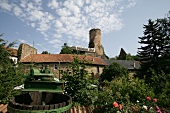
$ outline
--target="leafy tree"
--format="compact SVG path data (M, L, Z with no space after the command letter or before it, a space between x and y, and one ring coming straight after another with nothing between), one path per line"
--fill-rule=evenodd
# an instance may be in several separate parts
M51 54L47 51L43 51L42 54Z
M16 42L9 43L7 46L7 41L6 41L1 38L0 39L0 63L1 61L0 66L0 85L1 83L0 88L0 103L7 103L10 97L11 97L16 94L16 91L14 89L15 86L20 85L22 81L21 76L21 70L18 69L21 67L15 67L13 61L12 63L10 58L9 58L11 54L11 52L9 48L13 46L15 43Z
M63 45L60 53L61 54L76 54L78 52L74 49L73 49L66 44L68 43L64 43L64 47Z
M71 96L74 103L74 104L77 103L81 105L89 105L93 104L95 98L96 90L95 90L96 88L92 86L93 81L89 79L89 77L88 72L84 69L86 68L84 64L85 64L86 61L81 61L77 58L74 58L74 60L71 64L69 69L63 73L62 80L64 80L66 84L65 85L65 90L67 94Z
M110 65L105 67L104 67L103 71L101 75L101 79L102 81L107 80L108 81L112 81L114 78L119 77L127 76L128 74L128 70L125 68L114 62Z
M139 43L143 45L138 49L138 56L139 56L142 63L141 68L142 75L147 75L146 77L148 78L150 75L150 71L148 74L147 70L150 68L151 68L155 70L157 74L160 73L161 70L165 71L165 69L163 65L161 64L165 63L167 65L169 59L166 57L169 56L170 49L167 49L170 47L169 44L170 39L169 30L170 30L169 27L170 25L167 19L158 19L154 21L150 20L148 20L148 25L144 25L144 30L145 28L144 35L144 36L138 38L140 39Z

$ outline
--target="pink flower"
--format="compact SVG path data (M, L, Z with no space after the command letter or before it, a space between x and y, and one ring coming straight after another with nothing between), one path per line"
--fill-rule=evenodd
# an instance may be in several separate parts
M160 109L159 110L158 108L157 113L162 113Z
M157 110L160 109L157 105L156 108Z
M155 98L154 97L153 102L157 102L159 100Z
M150 101L151 99L151 97L147 96L146 99Z
M162 113L159 107L157 106L156 105L157 113Z

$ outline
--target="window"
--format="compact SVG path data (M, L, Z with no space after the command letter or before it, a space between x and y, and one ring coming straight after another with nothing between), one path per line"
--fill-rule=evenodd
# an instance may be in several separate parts
M99 67L97 67L97 73L99 73Z
M57 70L58 68L57 64L54 65L54 70Z
M43 70L44 65L41 65L40 70Z

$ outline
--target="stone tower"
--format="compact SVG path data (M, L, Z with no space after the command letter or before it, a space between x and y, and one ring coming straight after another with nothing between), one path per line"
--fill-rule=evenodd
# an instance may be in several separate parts
M89 41L89 48L95 48L96 56L101 56L101 58L104 54L104 49L102 45L102 41L101 38L102 40L101 34L101 30L99 29L91 29L89 33L90 38Z

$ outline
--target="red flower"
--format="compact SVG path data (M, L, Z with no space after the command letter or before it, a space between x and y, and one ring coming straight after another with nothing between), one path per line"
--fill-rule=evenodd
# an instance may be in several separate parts
M146 99L150 101L151 99L151 97L147 96Z
M114 102L113 105L113 107L119 107L118 103L116 102Z
M159 100L155 98L154 97L153 102L157 102Z

